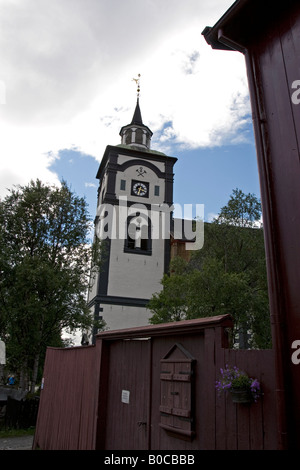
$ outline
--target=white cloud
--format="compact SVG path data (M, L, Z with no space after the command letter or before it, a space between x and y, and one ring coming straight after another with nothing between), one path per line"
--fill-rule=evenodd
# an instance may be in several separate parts
M218 217L218 214L217 213L213 213L211 212L207 214L207 219L206 217L207 222L213 222L214 219Z
M242 131L249 108L244 59L240 53L213 51L200 34L206 25L213 25L231 4L231 0L191 0L184 2L177 0L52 0L0 0L1 9L0 28L1 69L0 80L5 89L5 104L0 104L0 197L5 193L5 188L37 178L50 182L58 182L58 177L48 169L60 149L75 148L100 160L106 145L120 144L119 129L131 121L136 99L136 90L132 78L141 72L141 109L144 122L154 131L153 147L163 151L170 151L170 143L190 147L221 145L224 141L244 139Z
M162 112L167 111L161 118L162 123L169 120L173 126L167 128L168 136L162 135L164 141L166 137L173 137L177 143L190 147L219 145L230 137L235 136L238 130L242 130L245 123L244 117L250 110L248 99L248 92L243 55L237 53L214 51L209 48L202 37L198 37L199 30L188 30L177 37L178 43L167 43L160 56L161 88L158 103L162 104ZM154 88L159 89L159 81ZM169 56L168 62L165 61L165 56Z

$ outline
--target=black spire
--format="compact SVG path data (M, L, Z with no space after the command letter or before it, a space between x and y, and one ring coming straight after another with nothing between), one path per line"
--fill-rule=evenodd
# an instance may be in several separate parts
M143 124L139 103L140 87L140 74L138 74L138 78L133 80L137 85L137 101L134 113L132 120L130 124L121 128L120 134L121 138L121 144L133 147L137 147L146 149L150 149L151 138L153 134L149 128Z
M144 126L143 121L142 123L142 118L139 103L139 96L137 99L137 102L135 110L131 124L132 125L134 124L140 126Z
M149 128L143 124L139 102L139 98L138 96L136 106L132 120L130 124L122 127L120 132L121 140L122 145L128 145L132 147L136 147L150 149L151 138L153 134Z

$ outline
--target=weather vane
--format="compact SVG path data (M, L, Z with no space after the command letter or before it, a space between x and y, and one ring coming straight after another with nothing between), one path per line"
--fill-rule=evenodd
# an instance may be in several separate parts
M139 99L140 89L140 80L141 74L138 74L138 78L133 78L132 81L135 81L137 85L137 96Z

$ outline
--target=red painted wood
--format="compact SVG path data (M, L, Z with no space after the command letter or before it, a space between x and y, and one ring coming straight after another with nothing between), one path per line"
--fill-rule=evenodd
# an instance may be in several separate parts
M233 449L266 449L273 450L278 448L274 393L275 385L273 351L239 351L223 348L224 338L221 318L217 322L212 317L212 322L193 321L196 333L192 333L189 322L184 330L184 321L178 330L168 323L168 334L165 325L155 328L153 337L149 336L149 329L144 328L125 333L121 339L121 331L111 332L108 340L106 334L99 334L95 347L63 349L48 349L44 371L45 383L41 396L34 446L47 450L65 449L148 450L179 450ZM262 399L249 407L233 404L229 396L220 398L216 394L215 383L220 371L226 364L236 365L261 381L264 393ZM161 402L162 381L173 386L172 391L178 391L179 395L174 396L171 404ZM167 406L176 412L172 416L173 423L162 423L161 406ZM172 380L162 380L161 367L172 365ZM190 380L172 381L183 372L191 370L193 374L187 376ZM128 403L122 401L122 390L130 393ZM189 421L179 422L181 418L193 418L193 437ZM179 427L181 432L174 432L174 425ZM224 317L224 325L228 326L228 318Z
M150 429L149 416L149 396L150 374L150 340L138 340L126 341L120 340L114 342L110 345L109 358L109 374L107 388L106 420L105 441L105 449L115 449L120 450L136 448L142 450L148 448L148 434Z
M298 1L286 0L277 2L253 0L237 0L212 28L206 28L203 33L208 43L215 49L237 50L245 54L253 116L261 190L271 313L273 343L275 355L277 421L279 425L279 434L280 448L287 449L300 448L300 403L298 397L300 382L299 366L291 361L292 347L293 342L300 339L300 197L300 146L300 105L292 102L293 83L300 79L300 5Z
M92 449L94 436L95 402L93 398L95 394L94 369L95 353L95 347L82 347L84 348L61 349L48 348L44 372L44 384L40 399L40 403L34 440L34 448L58 450L69 450Z
M271 288L270 292L274 347L277 352L276 359L276 369L278 373L278 407L281 424L282 447L300 447L299 421L300 417L300 404L297 396L300 385L300 374L291 361L291 346L294 340L300 338L300 306L299 283L300 252L299 248L300 226L300 187L299 182L300 174L298 136L300 127L295 125L295 113L299 113L291 101L291 81L293 75L296 79L300 54L294 58L294 70L288 60L289 67L288 74L286 67L287 45L289 33L282 26L280 34L275 35L256 50L256 80L260 79L263 95L260 99L260 104L264 111L266 121L263 130L264 147L261 157L267 170L268 179L261 184L266 187L266 197L263 202L265 206L269 205L270 219L265 221L266 242L272 255L268 270Z

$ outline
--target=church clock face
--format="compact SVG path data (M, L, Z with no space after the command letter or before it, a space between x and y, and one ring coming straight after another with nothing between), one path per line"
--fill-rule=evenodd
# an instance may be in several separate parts
M132 195L143 197L147 196L148 195L149 187L149 183L147 183L136 181L132 181Z

